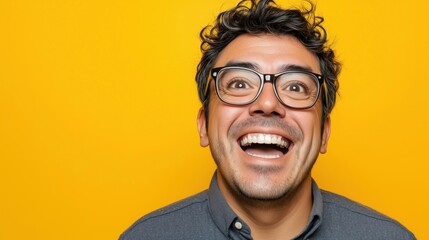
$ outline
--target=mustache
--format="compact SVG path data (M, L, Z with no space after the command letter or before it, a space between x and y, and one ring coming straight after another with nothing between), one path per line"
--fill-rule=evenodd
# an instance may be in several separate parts
M299 128L293 127L283 121L279 118L275 117L265 117L260 116L256 117L253 117L234 124L230 127L229 134L232 136L236 136L245 129L252 127L271 128L275 128L280 129L288 134L291 138L291 140L299 140L303 138L303 133Z

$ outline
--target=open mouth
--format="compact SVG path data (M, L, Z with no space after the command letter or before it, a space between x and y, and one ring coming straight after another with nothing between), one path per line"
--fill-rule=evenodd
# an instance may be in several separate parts
M251 133L252 134L247 134L241 137L239 140L240 145L243 151L252 156L257 157L269 159L279 158L287 153L291 144L291 141L281 136L273 134Z

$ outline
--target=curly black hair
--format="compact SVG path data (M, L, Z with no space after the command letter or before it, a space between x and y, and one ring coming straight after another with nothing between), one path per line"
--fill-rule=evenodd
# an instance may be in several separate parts
M208 109L209 99L209 95L204 93L210 72L219 54L229 43L242 34L250 34L254 35L261 34L289 35L294 37L300 41L307 49L316 55L320 63L321 72L325 79L325 83L322 88L323 120L331 112L335 104L337 92L339 87L338 78L341 68L341 64L336 60L334 52L328 44L326 31L321 24L325 18L315 15L315 6L309 1L310 8L294 9L282 9L272 0L243 0L235 7L219 14L213 26L209 25L203 28L200 33L202 57L197 68L196 79L198 90L200 100L203 104L204 109ZM207 117L208 111L205 111Z

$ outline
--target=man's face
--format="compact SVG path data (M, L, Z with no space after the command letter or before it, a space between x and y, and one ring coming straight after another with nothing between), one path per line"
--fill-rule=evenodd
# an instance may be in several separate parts
M200 134L200 142L202 146L210 146L211 151L218 168L218 179L221 189L255 200L275 200L286 196L309 177L312 166L317 158L318 154L326 151L330 128L329 118L325 119L323 134L321 127L322 106L320 98L313 108L298 110L286 107L277 100L271 83L265 83L262 93L256 101L248 105L240 106L225 104L217 97L212 82L210 89L209 119L207 123L203 111L198 114L198 127ZM255 66L255 70L261 73L270 74L281 72L289 65L296 65L306 68L315 73L320 73L320 65L317 57L310 52L296 38L286 35L245 35L237 36L219 55L213 67L220 67L234 63L246 63ZM257 139L257 143L253 143L249 146L243 146L243 139ZM208 126L206 131L206 122Z

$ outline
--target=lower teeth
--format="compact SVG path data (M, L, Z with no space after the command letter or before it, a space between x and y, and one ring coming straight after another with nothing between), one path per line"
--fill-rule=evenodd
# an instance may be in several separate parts
M247 153L250 155L256 157L271 159L278 158L281 156L279 155L267 155L259 154L251 153Z

